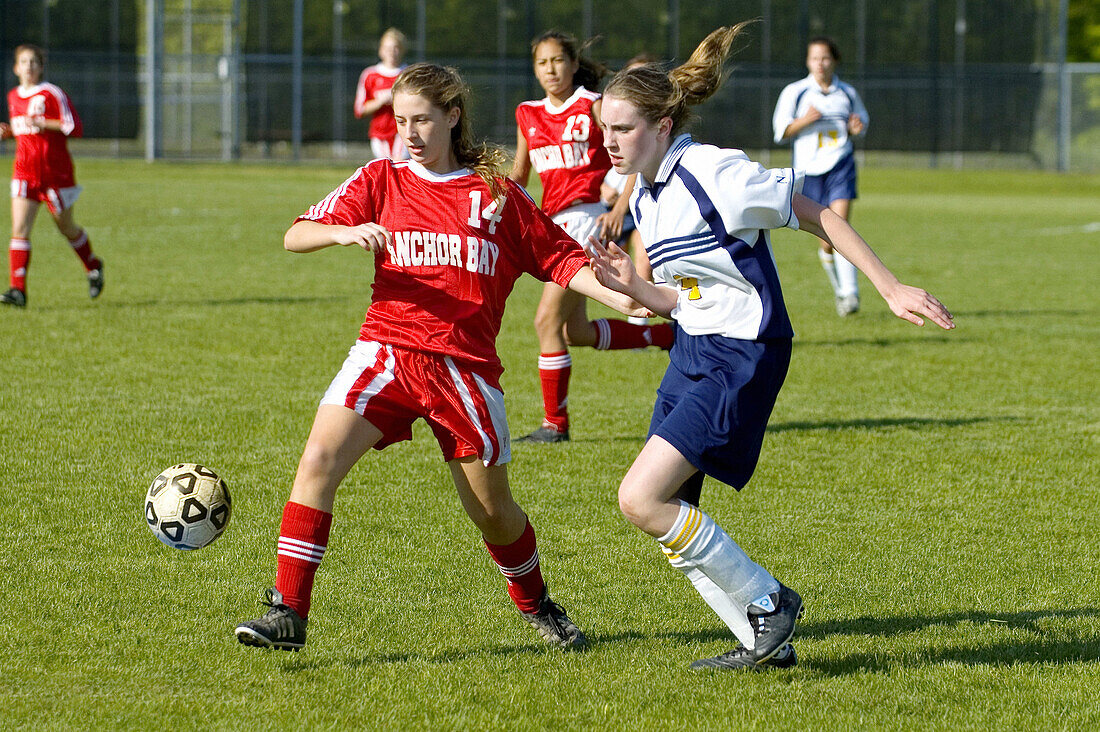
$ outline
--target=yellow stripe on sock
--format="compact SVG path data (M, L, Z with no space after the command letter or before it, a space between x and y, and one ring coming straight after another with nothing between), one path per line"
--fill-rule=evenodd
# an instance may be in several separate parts
M697 534L701 523L701 512L692 506L684 526L678 534L669 542L665 544L671 551L679 552L683 550Z

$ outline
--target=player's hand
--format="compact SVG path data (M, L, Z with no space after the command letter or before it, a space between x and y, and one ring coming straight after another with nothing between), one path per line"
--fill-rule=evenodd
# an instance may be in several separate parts
M590 258L590 263L598 281L605 287L628 295L633 291L633 287L638 276L632 260L626 252L612 241L606 247L594 237L590 237L584 247Z
M622 233L625 212L617 213L613 210L597 216L596 223L598 227L598 236L601 241L613 241L618 239Z
M861 134L864 130L864 124L860 116L854 113L850 115L848 122L848 131L850 135L856 136Z
M376 254L385 249L392 241L392 235L387 229L376 223L367 223L354 226L337 228L333 235L334 241L342 246L359 246L366 250Z
M955 328L953 316L939 300L923 289L898 283L896 287L888 293L884 293L884 298L891 310L896 316L922 327L925 321L919 316L924 315L945 330L950 330Z
M811 105L801 119L808 125L821 119L823 114L815 107Z
M392 104L393 97L392 90L388 89L378 91L375 95L375 99L385 104Z
M7 123L0 122L0 139L12 139L14 136L12 132L11 126Z

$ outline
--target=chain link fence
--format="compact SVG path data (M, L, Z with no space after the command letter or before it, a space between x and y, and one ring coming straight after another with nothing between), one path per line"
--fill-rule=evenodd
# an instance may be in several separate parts
M588 53L616 68L641 50L671 61L684 58L708 30L736 19L757 18L721 92L697 109L696 136L719 145L741 147L764 159L784 160L788 152L771 142L771 112L782 86L805 75L803 38L827 31L837 39L845 59L837 72L859 90L871 115L871 127L859 146L865 161L944 166L1013 166L1100 171L1100 64L1055 64L1057 22L1052 3L974 3L921 0L902 2L767 0L710 3L688 9L675 0L646 3L606 0L596 8L590 0L369 1L341 0L145 0L74 4L76 0L0 0L0 51L8 58L18 41L49 42L48 78L69 92L86 126L79 153L181 159L365 160L369 155L365 121L353 118L352 103L360 70L377 60L373 50L380 33L394 24L410 36L409 60L428 59L458 67L473 90L471 114L477 133L505 146L515 143L514 108L520 101L541 96L531 70L528 42L551 26L598 40ZM83 38L100 38L71 50L60 39L78 4Z

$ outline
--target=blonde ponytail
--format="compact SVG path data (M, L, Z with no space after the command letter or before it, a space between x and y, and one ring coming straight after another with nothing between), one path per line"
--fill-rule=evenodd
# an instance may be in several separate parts
M604 91L604 95L620 98L633 104L645 119L653 124L666 116L672 120L672 133L676 134L690 118L689 107L701 103L715 94L724 82L724 65L733 51L733 44L754 21L750 20L715 30L698 45L686 62L666 73L657 63L624 69L615 75Z

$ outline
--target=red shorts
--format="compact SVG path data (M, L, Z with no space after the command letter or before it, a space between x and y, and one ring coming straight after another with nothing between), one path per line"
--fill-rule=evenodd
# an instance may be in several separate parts
M446 461L476 455L488 466L504 464L510 460L510 441L502 393L497 378L478 373L476 366L443 355L420 352L371 341L358 341L351 349L341 369L322 398L321 403L345 406L359 414L384 433L375 450L411 438L411 424L420 417L430 425Z
M46 203L52 214L57 215L74 205L82 190L82 186L55 187L13 178L11 184L11 197L28 199Z

